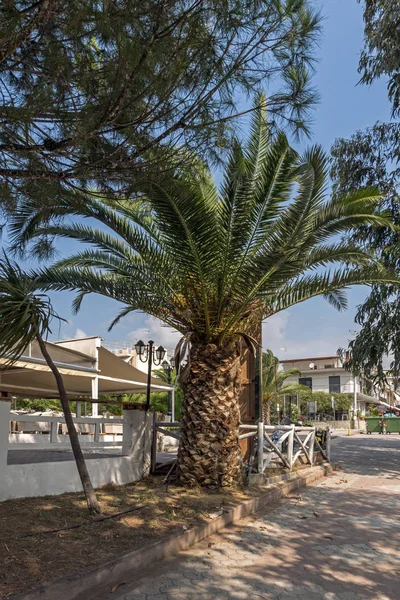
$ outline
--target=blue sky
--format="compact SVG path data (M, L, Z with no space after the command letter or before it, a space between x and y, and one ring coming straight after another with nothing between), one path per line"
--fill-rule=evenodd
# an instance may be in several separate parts
M357 130L370 126L378 120L387 122L390 117L390 106L387 98L385 81L381 81L370 87L357 85L359 77L357 71L359 54L362 48L363 34L362 6L355 0L325 0L322 11L325 17L323 35L319 52L319 62L315 79L315 84L321 95L321 102L317 108L313 133L313 141L321 144L328 151L337 137L348 137ZM354 321L357 305L363 302L368 293L367 286L356 286L348 291L348 310L340 314L321 298L311 300L273 317L263 326L263 347L270 347L280 358L309 357L334 353L339 346L346 346L357 326Z
M312 142L320 143L328 151L337 137L347 137L357 130L372 125L376 120L389 121L390 109L387 99L385 82L381 81L371 87L358 86L357 65L363 37L362 6L355 0L326 0L322 4L322 10L325 17L323 34L318 52L319 61L315 78L315 84L321 96L321 102L315 113ZM265 323L263 330L264 348L270 347L280 358L306 357L335 353L337 347L346 345L356 327L354 321L356 306L362 303L368 292L366 287L356 287L348 291L349 307L345 313L337 313L324 299L314 299L275 316ZM55 308L69 322L62 325L61 331L55 329L53 337L79 337L83 335L102 335L106 340L151 339L171 349L180 337L147 315L134 314L125 318L111 333L107 332L108 324L119 308L116 302L100 297L90 297L84 301L80 314L72 315L70 309L72 294L64 293L53 295ZM70 244L61 241L59 247L61 254L71 250Z

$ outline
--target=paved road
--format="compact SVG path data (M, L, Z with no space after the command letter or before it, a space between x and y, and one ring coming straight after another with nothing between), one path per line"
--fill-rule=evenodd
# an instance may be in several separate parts
M344 471L337 473L298 495L294 494L285 502L274 509L247 519L238 526L231 527L171 559L151 568L135 583L126 583L112 593L101 596L101 600L259 600L357 600L361 599L396 600L400 598L400 436L358 435L333 441L333 460L342 465Z

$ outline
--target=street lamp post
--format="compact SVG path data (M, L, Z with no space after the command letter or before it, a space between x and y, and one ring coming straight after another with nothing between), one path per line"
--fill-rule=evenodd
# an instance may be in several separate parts
M157 366L160 365L166 353L165 349L161 346L155 349L154 346L154 341L150 340L147 345L142 342L144 341L140 340L135 344L135 349L137 354L142 362L148 362L147 384L146 395L146 402L145 409L147 413L150 407L150 396L151 376L152 366L153 364Z
M167 376L167 380L169 385L171 385L172 380L171 376L173 371L175 367L175 359L172 357L169 362L166 360L163 361L161 365L163 369ZM172 398L173 392L169 391L168 394L168 409L167 416L172 417Z
M173 371L175 367L175 362L174 358L171 358L169 362L166 360L163 361L161 365L163 369L167 376L167 380L169 385L171 385L171 376Z

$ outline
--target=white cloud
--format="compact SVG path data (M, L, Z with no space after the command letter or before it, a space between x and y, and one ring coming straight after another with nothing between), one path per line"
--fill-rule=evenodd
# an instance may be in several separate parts
M156 345L161 345L170 350L174 350L176 345L181 337L181 334L173 328L164 325L160 320L150 316L145 321L143 327L135 329L128 334L128 339L135 341L142 339L145 343L152 338Z
M349 335L344 335L342 331L330 323L315 322L304 332L303 324L298 321L299 317L288 310L268 318L263 324L262 330L264 350L269 348L281 359L334 355L338 347L346 347ZM172 328L164 325L159 319L150 316L144 319L143 325L129 332L126 338L135 342L141 338L145 343L150 339L154 340L155 344L164 346L168 350L173 351L182 334Z
M314 323L308 332L304 332L303 328L299 328L296 322L291 322L291 313L286 311L272 316L263 323L263 346L264 350L269 348L281 359L314 357L330 355L334 355L338 347L346 347L350 335L345 335L335 326ZM317 329L317 335L315 335Z
M79 328L77 328L73 337L75 338L73 339L78 339L88 337L87 333L81 329Z
M286 330L290 315L290 312L283 312L272 316L263 323L262 330L262 338L264 351L269 348L276 354L278 354L279 349L287 345L287 337Z

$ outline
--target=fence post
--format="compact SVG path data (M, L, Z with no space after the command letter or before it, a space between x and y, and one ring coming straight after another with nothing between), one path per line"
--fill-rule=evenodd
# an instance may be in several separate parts
M50 439L50 443L56 443L57 441L58 431L59 423L57 422L51 422Z
M264 422L260 421L258 424L257 433L257 471L260 475L263 473L264 459Z
M153 474L155 473L157 461L157 414L155 411L152 416L152 420L151 433L152 437L151 450L151 456L150 473Z
M98 422L95 423L94 441L95 442L99 442L100 440L100 425L102 425Z
M175 422L175 390L174 388L169 392L171 396L171 422Z
M326 441L326 453L328 461L329 462L330 462L331 444L331 431L329 427L327 428Z
M294 440L295 426L293 423L288 439L288 443L287 458L290 466L290 470L291 470L293 465L294 447Z
M309 450L310 464L311 465L313 465L314 450L315 440L316 427L314 427L312 433L310 440Z

